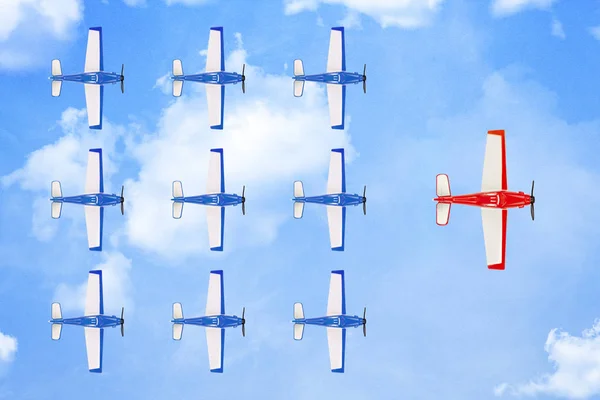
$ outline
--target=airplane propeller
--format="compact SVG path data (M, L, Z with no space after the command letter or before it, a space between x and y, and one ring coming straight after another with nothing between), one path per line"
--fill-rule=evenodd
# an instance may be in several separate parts
M244 94L245 92L245 78L246 80L245 73L245 64L243 64L242 72L241 74L242 90Z
M245 307L243 308L242 317L242 334L244 338L245 336Z
M120 206L122 215L124 215L124 202L125 200L123 196L124 194L124 186L122 186L122 189L120 199Z
M366 322L367 324L366 315L366 307L364 308L363 317L363 334L365 338L366 336Z
M366 195L366 185L364 186L363 197L363 212L365 216L366 214L366 204L367 200Z
M535 212L534 213L534 208L535 198L533 194L534 192L534 181L532 181L532 185L530 199L530 208L532 220L534 220Z
M363 75L363 90L366 95L366 82L367 78L366 73L366 64L364 64Z
M122 67L120 77L120 84L122 93L124 93L124 64L122 64Z
M122 307L122 309L120 321L120 325L121 333L122 337L124 337L124 307Z
M245 214L245 200L246 202L245 193L245 185L243 186L242 197L241 195L242 201L242 212L244 216Z

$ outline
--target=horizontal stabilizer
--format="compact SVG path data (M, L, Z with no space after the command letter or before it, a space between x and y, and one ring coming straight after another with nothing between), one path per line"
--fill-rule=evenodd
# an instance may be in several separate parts
M58 80L53 80L51 83L51 93L53 97L59 97L61 93L62 83L62 81Z
M294 324L294 340L302 340L303 336L303 332L304 330L305 324Z
M57 219L60 218L61 214L62 206L62 202L57 202L53 201L51 204L51 215L53 219Z
M303 211L305 203L303 202L294 202L294 218L298 219L302 218L303 214Z
M297 320L306 318L304 316L303 306L302 303L295 303L294 306L294 319Z
M295 181L294 184L294 197L297 198L301 198L305 197L303 187L303 183L300 181Z
M303 94L304 87L305 81L301 80L303 81L296 80L295 82L294 80L294 96L297 97L301 97Z
M51 197L53 198L57 198L62 197L62 194L61 185L59 181L53 181L51 184Z
M172 93L174 97L180 97L182 94L183 81L181 80L173 80L173 89Z
M181 340L182 336L182 333L184 325L183 324L175 323L173 325L173 340Z
M172 213L174 219L180 219L182 216L182 212L184 203L182 202L173 202Z
M62 315L60 303L55 303L57 302L51 304L51 318L54 319L62 319Z
M184 197L181 181L174 181L172 185L172 192L173 198L180 198Z
M293 71L295 76L303 76L305 75L304 71L303 64L302 60L297 59L295 60L294 61L294 71Z
M51 329L52 340L59 340L61 336L62 326L62 324L52 324Z
M172 69L173 76L182 76L184 75L183 71L182 64L181 60L177 59L175 60L173 60L173 64Z
M62 72L60 60L56 59L55 59L53 60L52 61L51 72L52 76L61 76L62 74Z
M445 196L450 196L451 194L450 188L449 179L448 175L444 174L438 174L436 177L436 194L438 197Z
M441 226L447 225L449 220L451 205L450 203L437 203L436 208L436 223Z
M173 304L172 319L183 319L183 316L182 307L181 303L175 303Z

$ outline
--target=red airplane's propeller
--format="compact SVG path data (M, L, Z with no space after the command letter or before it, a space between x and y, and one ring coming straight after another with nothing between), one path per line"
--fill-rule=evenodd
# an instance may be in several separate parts
M535 212L534 213L534 208L535 198L533 192L534 194L534 181L532 181L531 193L530 198L530 208L532 220L534 220Z
M245 307L243 308L242 317L242 334L244 338L245 336Z
M365 338L366 336L366 322L367 324L366 315L366 307L364 308L363 317L363 321L362 319L363 325L363 334Z

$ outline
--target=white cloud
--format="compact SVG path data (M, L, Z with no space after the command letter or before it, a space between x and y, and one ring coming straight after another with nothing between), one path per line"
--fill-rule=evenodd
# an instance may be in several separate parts
M428 24L433 17L439 10L441 5L446 0L284 0L285 8L285 13L289 15L298 13L304 11L316 11L320 4L337 4L342 5L348 8L348 13L356 12L365 14L373 18L383 27L388 27L395 26L403 28L417 28Z
M142 7L147 5L146 0L123 0L123 2L127 5L131 7Z
M167 5L180 4L184 5L189 6L201 5L210 3L210 2L214 0L164 0Z
M117 315L122 306L129 310L133 310L133 302L131 298L131 291L132 287L130 279L130 273L132 266L132 261L119 252L105 252L101 253L105 261L91 269L94 270L99 269L103 271L102 277L103 281L104 308L106 314ZM87 287L87 275L85 279L82 283L75 285L62 283L57 286L53 297L54 301L61 303L62 311L66 313L82 313L84 309Z
M348 10L345 17L342 20L338 21L338 24L345 27L345 28L349 29L353 28L362 29L360 14L356 11L352 10Z
M153 85L153 89L157 88L161 90L164 94L172 94L172 85L170 77L171 77L171 73L167 72L166 74L162 76L157 79L154 86Z
M551 6L556 0L494 0L492 4L492 13L496 16L506 16L517 13L524 10L528 9L532 9L536 8L545 10L550 8Z
M500 385L503 389L498 391L498 396L507 393L514 395L527 395L532 396L543 394L565 397L573 399L583 399L600 394L600 320L597 320L591 329L584 330L581 337L572 336L568 333L554 329L550 331L545 344L545 350L548 354L548 358L555 370L553 373L544 375L537 379L521 385L513 386L505 384Z
M566 36L561 22L555 18L554 18L552 22L552 35L561 39L565 39Z
M588 28L588 30L593 37L598 40L600 40L600 26L598 26L594 27Z
M4 334L0 331L0 361L7 362L11 362L13 359L18 347L18 343L16 338L12 336Z

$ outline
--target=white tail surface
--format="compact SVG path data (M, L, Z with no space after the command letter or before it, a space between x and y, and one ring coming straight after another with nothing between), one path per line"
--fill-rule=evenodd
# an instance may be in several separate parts
M297 59L295 60L294 61L294 70L293 72L295 76L301 76L305 75L304 71L303 64L302 60L298 59Z
M439 225L443 226L448 224L450 214L451 204L449 203L437 203L436 208L436 223Z
M451 194L449 179L448 175L444 174L438 174L436 177L436 194L438 197L445 196L450 196Z
M51 197L54 198L62 197L62 194L61 185L59 181L53 181L51 184Z
M172 211L172 215L174 219L180 219L182 216L182 212L184 203L182 202L173 202Z
M295 303L294 306L294 311L293 313L294 319L302 319L306 318L304 316L303 306L302 303Z
M179 181L174 181L172 185L172 192L173 198L179 198L184 197L182 186L182 183Z
M61 336L62 326L62 324L52 324L51 330L52 340L59 340Z
M179 80L173 80L173 91L172 93L174 97L180 97L182 93L183 81Z
M181 340L183 328L184 325L182 324L176 323L174 324L173 325L173 340Z
M60 303L55 303L57 302L51 304L51 318L54 319L62 319L62 315Z
M304 85L305 81L294 80L294 96L296 97L300 97L303 95Z
M172 68L173 76L182 76L184 75L183 71L182 64L181 60L177 59L175 60L173 60L173 64Z
M51 72L52 76L61 76L62 74L62 72L60 60L56 59L55 59L53 60L52 61Z
M173 306L172 315L172 319L183 319L183 314L182 307L181 303L174 303Z
M305 197L303 187L303 183L300 181L295 181L294 184L294 192L293 194L295 198L300 198Z
M303 336L303 332L304 330L305 324L294 324L294 340L302 340Z
M61 215L62 206L62 202L54 202L54 200L51 204L51 215L53 219L59 219Z
M302 202L295 202L294 205L294 218L298 219L302 218L303 214L304 204L306 203Z
M63 81L57 80L53 80L51 84L51 88L52 96L55 97L59 97L61 92L62 82Z

